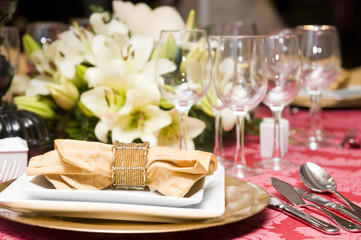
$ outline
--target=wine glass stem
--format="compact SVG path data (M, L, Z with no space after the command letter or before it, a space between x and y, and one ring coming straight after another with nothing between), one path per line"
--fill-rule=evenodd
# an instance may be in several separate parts
M280 159L283 157L283 153L281 147L281 129L280 124L282 113L283 108L279 108L275 109L272 109L272 113L274 121L274 130L273 149L272 158L275 159Z
M215 112L215 139L214 148L213 152L218 156L223 159L224 158L223 143L223 139L222 122L222 118L221 111L217 110Z
M321 117L322 109L322 101L321 103L322 98L322 94L317 94L315 95L310 95L310 104L311 102L310 108L311 126L309 134L309 139L312 141L318 141L322 139L322 127L323 129L322 122L322 115Z
M187 121L186 120L188 115L188 111L180 110L179 111L179 122L180 132L179 137L180 145L180 149L187 150L188 150L186 139L187 128L187 124L186 126Z
M242 165L246 166L246 161L244 155L244 122L245 114L237 114L236 129L236 151L234 159L234 164L237 165Z

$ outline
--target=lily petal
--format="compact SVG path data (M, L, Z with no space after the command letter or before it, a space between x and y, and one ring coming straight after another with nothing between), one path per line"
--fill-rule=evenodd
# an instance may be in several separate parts
M232 110L228 108L224 108L222 111L222 123L224 131L229 131L233 129L236 123L236 117Z
M90 110L93 114L99 118L110 128L114 125L117 120L118 116L117 112L118 110L121 106L115 105L110 105L109 102L106 97L107 92L109 92L113 91L111 88L107 87L99 87L87 91L81 94L80 100L86 108Z
M111 130L107 127L106 123L105 125L102 121L99 121L96 126L94 130L94 132L97 138L101 141L105 143L109 142L108 141L108 132Z
M104 12L102 13L93 13L90 17L89 21L92 27L96 34L99 34L106 35L110 36L116 33L121 33L119 34L127 35L129 30L125 24L119 21L114 19L110 19L111 17L109 13L108 12Z
M54 82L53 78L50 77L45 75L38 75L32 79L31 80L29 83L25 92L25 96L30 96L45 95L49 95L50 93L49 88L48 90L48 85Z
M132 33L136 35L144 35L149 36L156 40L159 38L160 31L164 30L185 29L185 24L181 16L178 11L174 7L168 6L162 6L158 7L153 10L145 3L140 3L134 4L130 2L117 1L113 1L113 6L114 14L122 21L127 25ZM148 24L144 24L145 21Z

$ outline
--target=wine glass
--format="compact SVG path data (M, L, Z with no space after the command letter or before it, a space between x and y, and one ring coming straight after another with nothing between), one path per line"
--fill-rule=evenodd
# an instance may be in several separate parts
M21 48L20 37L20 33L18 28L14 26L3 26L1 29L1 34L4 39L4 43L1 47L1 54L3 54L10 63L13 69L15 75L16 72L17 73L19 65L20 56Z
M334 82L338 76L341 68L340 45L339 43L338 32L335 26L323 25L305 25L303 26L297 26L296 31L299 37L303 66L303 86L310 97L310 108L311 124L307 140L301 145L306 145L309 149L314 150L322 147L333 146L325 138L323 131L322 118L321 114L322 110L322 91Z
M271 157L256 163L255 166L268 169L278 170L289 169L298 167L298 165L292 162L288 161L284 158L284 149L281 149L281 132L280 123L283 109L295 99L301 86L302 80L302 65L297 36L294 34L282 34L280 35L274 35L265 39L266 47L266 52L268 68L268 87L266 95L263 100L263 103L271 109L274 121L273 151Z
M259 36L220 36L220 39L215 58L215 73L214 81L218 96L225 105L233 110L238 119L237 130L241 134L237 134L236 146L236 150L233 167L226 168L226 174L230 176L239 178L261 174L263 171L259 169L255 169L247 166L244 154L244 119L250 110L254 109L261 102L265 95L267 88L267 68L266 59L264 53L264 39Z
M231 21L225 22L212 24L209 30L209 39L213 57L219 42L219 37L227 35L233 36L242 35L257 35L257 29L256 24L252 21ZM213 153L217 156L218 162L224 166L228 166L231 161L225 158L223 146L223 121L222 123L223 114L227 111L226 107L218 97L215 88L214 84L211 84L210 88L207 93L207 98L212 108L213 112L215 116L215 140ZM240 134L238 131L236 134Z
M32 36L37 43L41 46L46 43L49 43L55 41L60 33L68 29L69 27L68 25L62 22L54 21L38 21L36 22L32 22L27 25L26 29L26 33Z
M179 134L180 142L180 149L188 149L186 142L186 121L190 108L204 96L210 86L212 67L212 59L206 30L196 30L189 30L161 31L160 38L158 43L155 64L155 70L157 82L160 92L167 101L174 105L179 115L180 130Z

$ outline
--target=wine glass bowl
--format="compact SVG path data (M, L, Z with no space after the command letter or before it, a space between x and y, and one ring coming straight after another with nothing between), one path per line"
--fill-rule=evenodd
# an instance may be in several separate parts
M239 178L261 174L261 170L252 168L247 165L243 150L244 146L244 119L249 112L257 106L262 101L267 89L267 74L266 59L264 53L264 42L262 37L256 36L220 36L219 44L217 50L215 58L215 68L214 81L218 97L225 105L231 109L237 117L237 131L240 135L237 134L236 151L233 166L226 169L226 174L230 176Z
M281 34L268 37L266 40L266 53L268 69L268 85L267 92L263 100L264 104L269 107L272 112L274 123L273 146L272 155L270 158L261 160L255 164L258 167L276 170L289 169L299 167L296 164L288 161L284 158L284 151L281 147L281 130L280 123L283 109L295 99L301 86L302 80L302 65L297 36L293 34Z
M300 41L300 47L303 65L303 86L310 98L311 103L310 107L311 125L307 140L302 144L313 150L320 148L318 147L332 146L332 144L328 143L324 136L322 122L322 107L321 103L323 90L333 83L336 79L341 69L341 59L340 46L337 29L333 26L323 25L305 25L296 27L296 33L298 34Z
M180 149L187 149L186 140L186 118L191 107L203 97L209 88L211 78L212 60L206 30L194 30L162 31L158 43L155 64L155 70L158 88L165 99L169 102L174 105L180 117ZM168 65L168 70L159 70Z
M262 100L264 96L267 84L264 74L265 70L264 67L265 61L263 58L263 50L262 39L254 36L250 37L241 37L223 36L221 41L224 40L220 44L218 57L223 58L221 62L216 58L216 83L218 95L222 102L238 114L247 112L255 108Z
M69 27L68 25L62 22L54 21L35 21L37 22L32 22L27 25L26 29L26 33L33 37L36 42L41 46L44 44L49 43L55 41L60 33L68 29Z

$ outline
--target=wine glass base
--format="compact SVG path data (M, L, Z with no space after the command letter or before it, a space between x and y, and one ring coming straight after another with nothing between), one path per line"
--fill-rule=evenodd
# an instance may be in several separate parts
M322 141L317 141L310 139L306 139L305 141L295 142L294 145L301 146L305 147L311 150L316 150L321 148L334 147L337 145L335 144L324 140Z
M260 168L267 169L271 169L277 171L291 169L298 168L299 166L298 164L291 162L281 158L269 158L271 159L266 159L255 163L255 166Z
M231 167L234 161L234 160L229 159L224 157L218 156L217 155L218 164L219 164L225 167L226 168Z
M263 171L260 169L255 169L247 166L241 165L235 165L232 167L228 168L227 167L225 172L226 176L228 176L236 178L242 178L246 177L255 176L263 174Z

